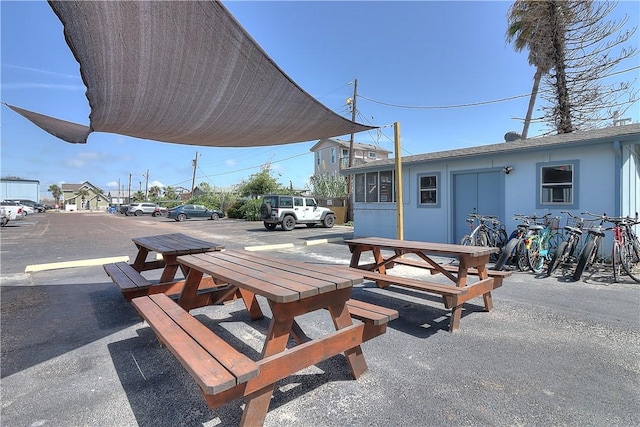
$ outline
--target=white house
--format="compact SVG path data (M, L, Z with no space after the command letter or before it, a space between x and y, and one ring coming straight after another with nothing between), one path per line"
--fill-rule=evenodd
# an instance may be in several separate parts
M635 215L640 209L640 123L595 130L528 139L410 156L402 158L403 232L405 239L410 240L456 243L470 230L465 220L468 213L497 215L507 226L508 234L515 228L516 222L510 219L513 214L544 214L548 212L563 217L561 211L566 210L577 215L584 211L615 216ZM359 237L368 236L397 237L394 158L355 166L341 172L353 175L354 234Z
M334 138L326 138L318 141L310 150L314 155L314 175L326 174L333 175L348 167L349 162L350 142L341 140ZM353 166L383 159L388 159L390 152L380 147L368 144L354 143L354 147Z

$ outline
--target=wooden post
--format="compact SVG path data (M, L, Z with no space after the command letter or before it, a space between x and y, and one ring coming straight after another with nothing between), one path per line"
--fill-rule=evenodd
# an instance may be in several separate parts
M402 241L404 237L403 226L403 195L402 172L401 147L400 126L399 122L394 122L394 134L395 156L395 171L396 175L395 180L396 204L397 234L397 239Z

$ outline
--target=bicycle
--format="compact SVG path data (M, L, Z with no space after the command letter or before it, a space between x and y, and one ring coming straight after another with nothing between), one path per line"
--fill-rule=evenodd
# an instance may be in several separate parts
M526 248L525 239L528 234L531 220L528 216L520 214L515 214L512 218L512 220L518 220L522 221L517 227L511 235L509 240L502 250L494 266L494 270L503 270L505 265L514 261L520 271L524 271L529 268Z
M470 234L465 235L461 240L460 244L463 245L486 246L493 246L498 247L501 241L506 241L506 232L503 225L500 222L495 216L487 216L476 214L468 214L466 220L469 224ZM477 219L478 224L474 229L474 224ZM491 226L486 224L490 222Z
M507 241L507 235L504 225L494 216L485 216L477 214L468 214L466 220L469 224L471 233L462 237L460 244L463 245L468 245L492 247L496 247L502 249L505 245ZM477 219L478 225L474 228L474 224Z
M599 221L599 224L595 227L587 230L588 234L586 242L578 258L578 261L573 276L573 281L579 281L585 270L591 269L595 262L597 261L602 239L604 238L605 234L602 226L606 219L606 214L601 216L587 212L582 212L582 215L588 215Z
M638 220L638 214L636 211L636 218L632 220L630 217L624 226L624 231L622 234L623 239L620 249L620 257L624 270L635 282L640 283L640 242L637 235L633 229L636 225L640 224Z
M564 241L559 244L551 260L548 265L546 276L548 277L561 265L565 265L575 261L574 253L578 246L583 233L582 228L584 223L583 219L574 215L567 211L562 211L561 213L568 215L567 223L564 227L565 232L568 236Z
M530 217L533 221L542 221L530 227L530 233L525 242L526 242L529 265L532 271L537 274L543 271L545 262L549 263L558 246L563 239L563 235L557 232L559 217L549 218L552 213L548 213L539 218L535 214Z
M618 266L621 266L629 277L636 282L640 284L640 241L632 228L640 223L636 214L635 220L629 217L623 218L615 218L620 221L614 225L614 245L613 249L617 256L612 258L614 266L614 280L617 280L617 275L621 274ZM616 260L619 265L615 265Z

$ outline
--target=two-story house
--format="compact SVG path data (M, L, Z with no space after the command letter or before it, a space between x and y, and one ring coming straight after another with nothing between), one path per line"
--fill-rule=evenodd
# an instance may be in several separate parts
M320 139L310 150L314 155L314 175L326 174L333 175L349 166L349 162L350 142L341 140L334 138ZM353 166L359 166L371 161L388 159L390 152L377 146L359 143L354 143L354 147Z
M71 211L76 210L106 210L110 202L109 197L103 194L103 190L86 181L81 184L70 184L64 183L61 185L62 195L65 210Z

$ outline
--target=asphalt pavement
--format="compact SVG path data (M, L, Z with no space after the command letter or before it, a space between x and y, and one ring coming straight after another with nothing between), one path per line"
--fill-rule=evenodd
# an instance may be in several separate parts
M493 295L494 311L484 313L481 297L466 304L458 332L448 333L448 314L438 298L399 288L379 289L369 281L353 289L356 298L398 310L401 317L391 322L386 333L362 345L369 369L359 380L353 380L341 354L277 383L265 426L640 426L640 285L628 280L613 284L609 272L601 271L580 282L566 282L559 274L546 278L516 271ZM34 215L0 230L1 426L231 426L239 424L244 401L237 400L212 411L207 407L194 381L167 349L159 345L154 335L96 262L106 259L134 258L136 250L131 237L178 232L224 244L229 249L246 248L261 250L278 257L330 265L348 264L350 252L341 240L354 237L351 227L337 226L331 229L298 227L292 232L266 230L261 224L234 220L174 222L166 219L99 213L50 213ZM269 306L259 301L268 318L251 322L241 302L193 310L193 315L231 342L243 346L249 356L257 358L268 326ZM327 312L318 312L300 317L299 324L312 337L332 328ZM395 267L410 275L428 274L409 267Z

